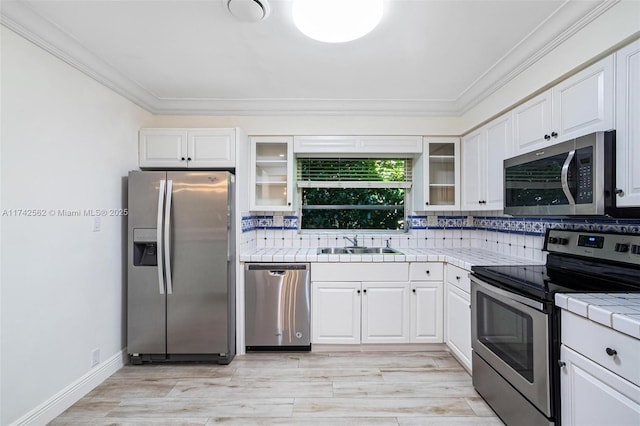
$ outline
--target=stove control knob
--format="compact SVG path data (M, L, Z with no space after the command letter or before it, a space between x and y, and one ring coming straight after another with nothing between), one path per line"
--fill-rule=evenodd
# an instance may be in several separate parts
M640 254L640 245L632 245L631 248L631 253L636 254Z
M550 244L557 244L558 242L558 238L556 237L549 237L548 242Z
M567 238L558 238L558 244L561 245L567 245L569 241Z
M629 244L627 243L616 243L615 246L615 250L616 252L625 253L629 251Z

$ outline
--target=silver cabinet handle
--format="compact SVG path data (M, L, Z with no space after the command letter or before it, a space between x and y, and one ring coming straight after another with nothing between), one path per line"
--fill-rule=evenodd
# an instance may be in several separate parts
M172 294L171 256L171 241L170 237L171 213L172 189L172 180L167 180L167 193L165 201L165 210L164 233L164 243L165 247L164 256L166 272L167 294Z
M163 229L163 215L165 192L165 180L161 180L159 188L157 212L156 236L157 240L156 239L157 247L156 254L158 261L158 281L160 294L164 294L164 271L162 254L163 256L163 237L162 233Z
M562 189L569 202L570 205L575 205L575 201L573 196L571 193L568 183L568 171L570 164L573 159L575 154L575 150L571 150L568 154L561 171L561 177Z

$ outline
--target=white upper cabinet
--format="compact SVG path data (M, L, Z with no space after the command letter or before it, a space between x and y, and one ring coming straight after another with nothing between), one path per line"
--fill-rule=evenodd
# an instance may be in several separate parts
M614 68L614 59L612 55L603 59L526 102L513 110L513 143L510 157L539 149L566 140L597 131L610 130L613 126Z
M551 120L552 112L551 91L549 90L537 96L517 107L513 111L513 147L510 154L514 156L534 150L547 145L551 139Z
M613 129L614 67L614 56L610 55L593 65L553 87L553 112L552 131L557 132L559 140L566 140L597 131Z
M235 153L236 149L236 129L231 128L193 129L178 129L157 128L153 129L141 129L139 133L139 167L144 168L226 168L235 167L236 163Z
M190 129L187 133L187 151L189 160L188 167L204 168L215 167L235 167L236 163L235 152L235 129Z
M142 129L139 133L139 166L142 168L148 167L171 168L179 168L187 166L187 132L183 129Z
M250 211L293 211L293 183L294 179L293 172L293 137L251 137L250 180Z
M621 207L640 207L640 155L640 39L622 49L616 53L617 68L616 85L616 186L620 191L617 200L617 205Z
M417 211L440 210L454 210L460 208L460 142L458 138L448 137L439 138L425 137L423 150L421 155L416 160L413 167L413 209Z
M294 153L324 153L377 154L409 154L420 153L422 150L422 136L294 136Z
M507 150L511 143L511 115L507 114L493 121L462 139L462 183L461 188L462 210L499 210L503 208L503 161L506 157Z
M461 210L477 210L482 209L482 198L484 191L482 181L482 176L485 168L483 164L484 151L486 147L486 138L482 128L462 138L462 172L461 197L462 201L461 206Z

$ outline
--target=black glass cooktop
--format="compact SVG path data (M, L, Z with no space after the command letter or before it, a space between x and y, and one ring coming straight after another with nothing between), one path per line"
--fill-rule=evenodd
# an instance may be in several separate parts
M493 285L527 296L543 300L553 301L555 293L584 292L640 292L640 269L593 261L587 261L580 259L566 258L549 255L546 265L473 266L472 271L473 275L488 282Z

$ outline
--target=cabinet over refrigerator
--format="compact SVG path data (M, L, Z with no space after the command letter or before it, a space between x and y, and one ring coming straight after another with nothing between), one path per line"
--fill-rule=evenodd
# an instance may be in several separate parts
M229 364L235 354L235 290L233 196L234 176L228 172L132 171L129 175L127 342L127 347L132 363L171 361L212 361Z

